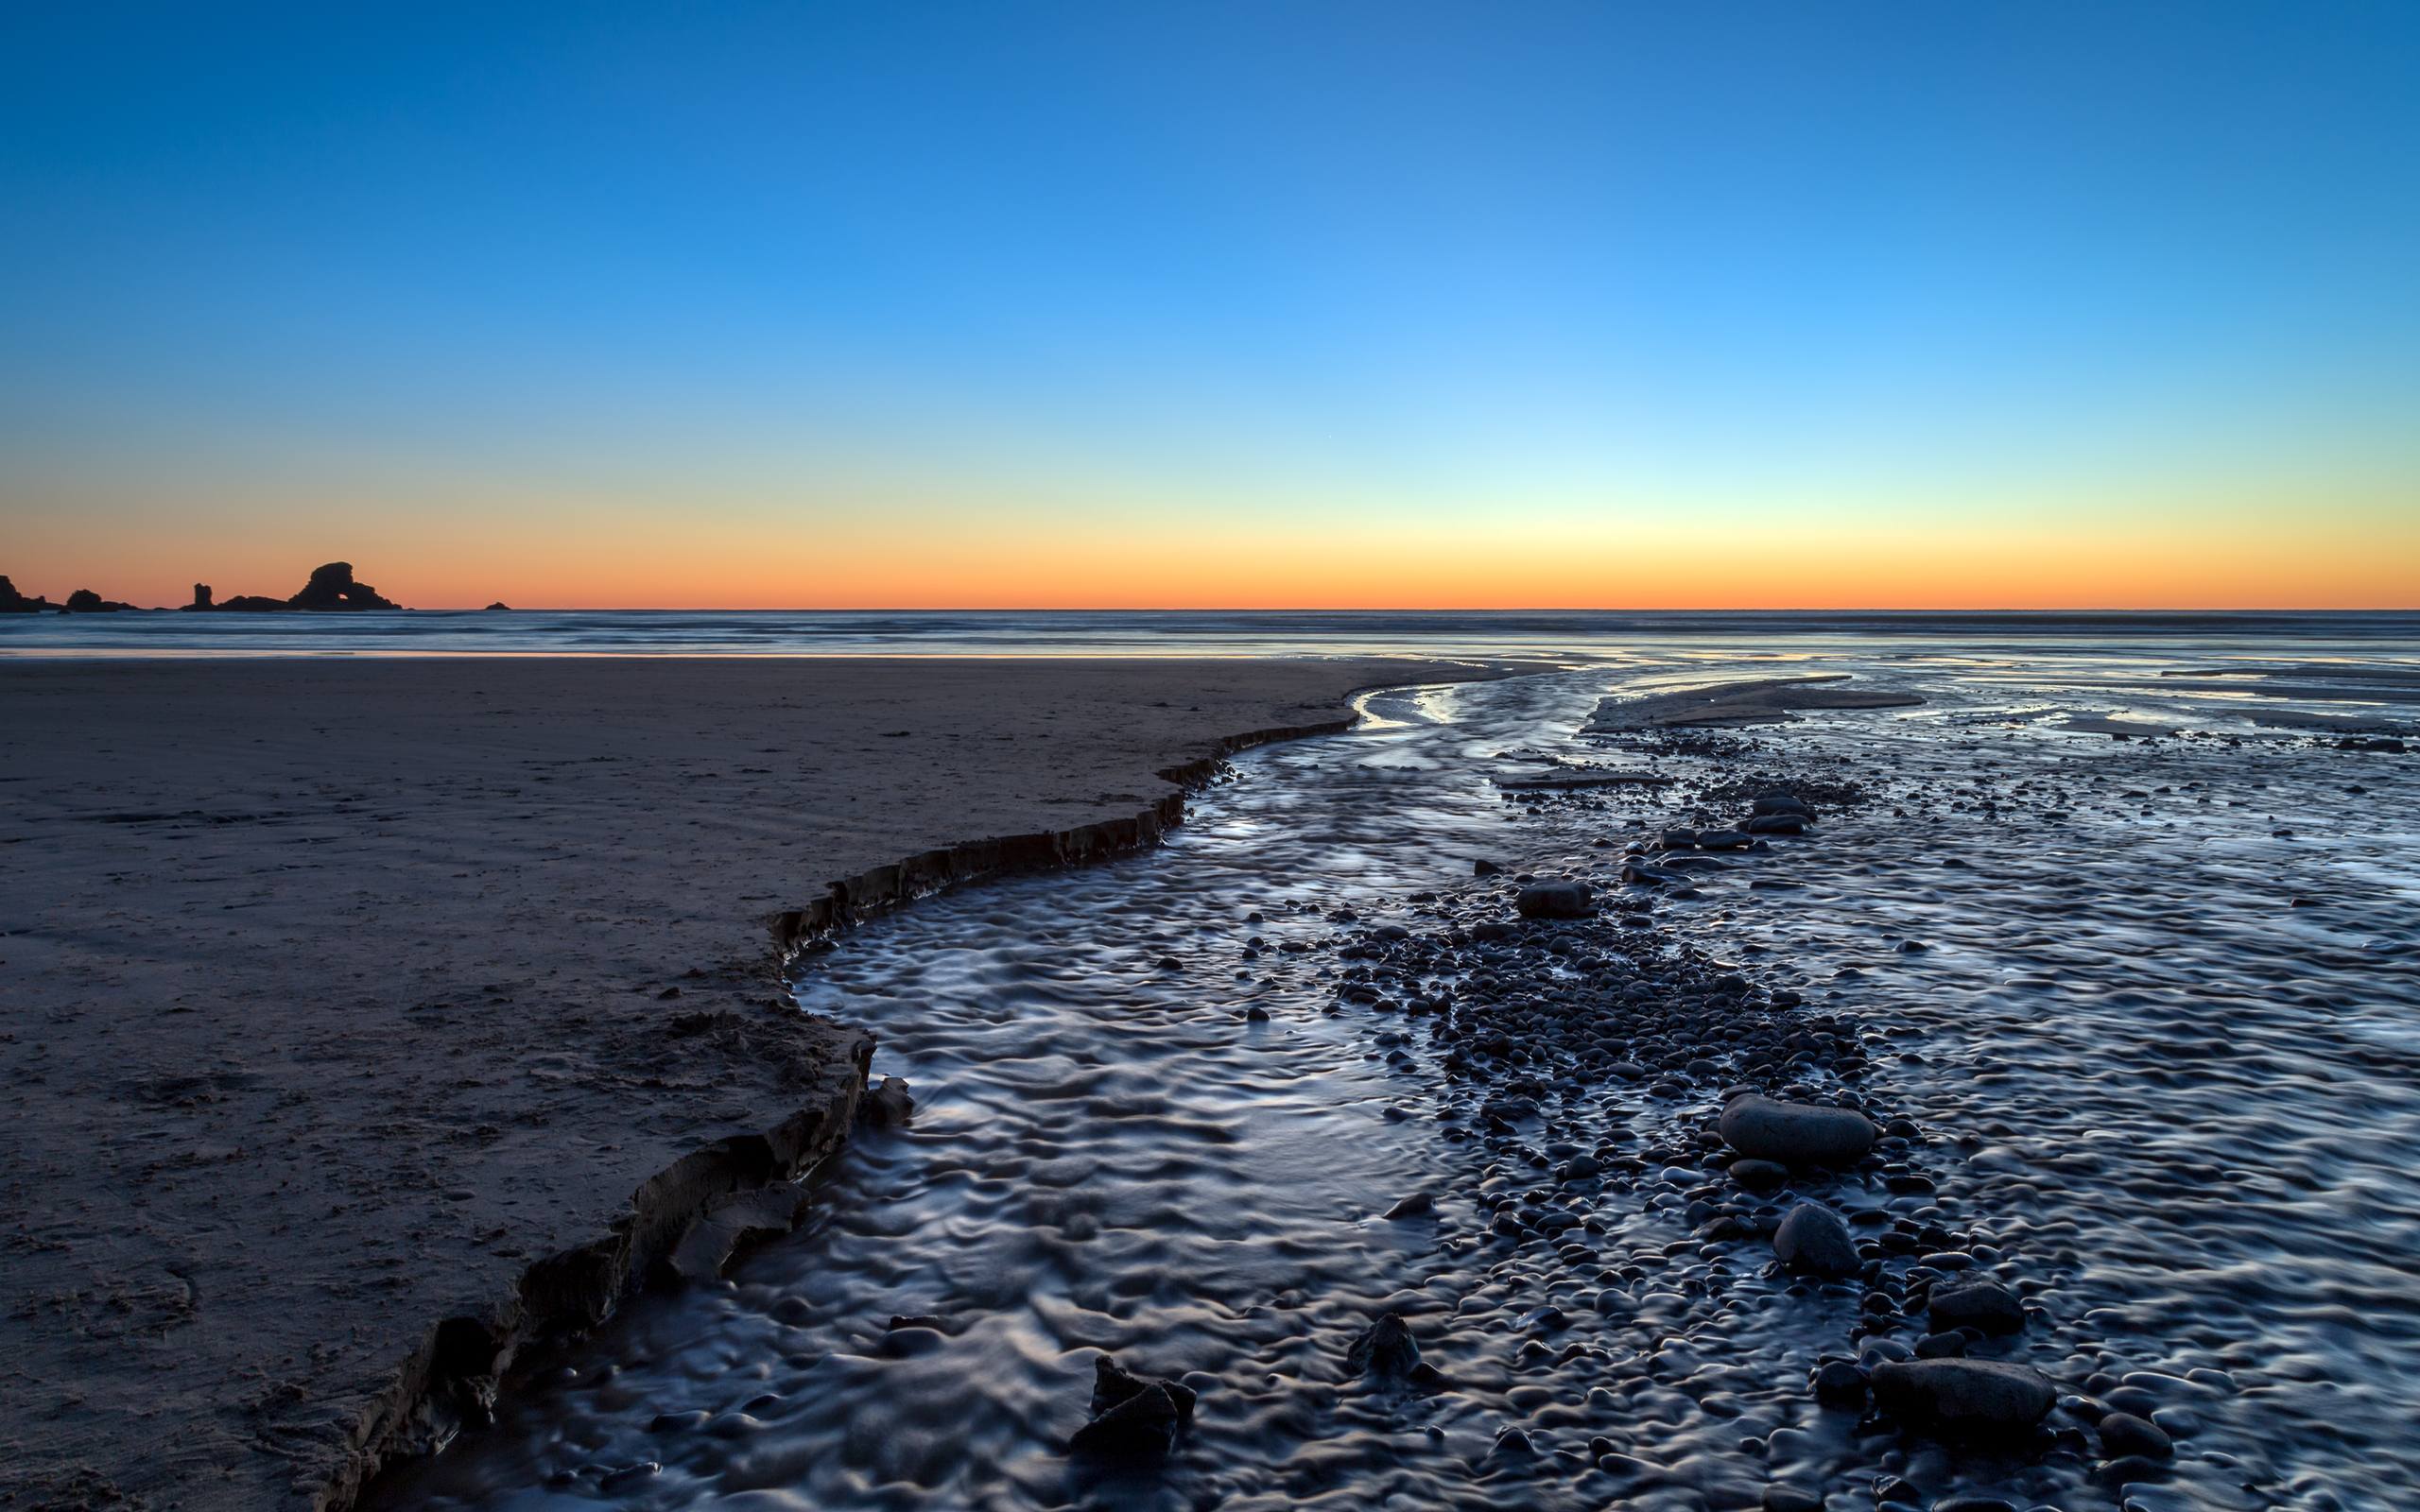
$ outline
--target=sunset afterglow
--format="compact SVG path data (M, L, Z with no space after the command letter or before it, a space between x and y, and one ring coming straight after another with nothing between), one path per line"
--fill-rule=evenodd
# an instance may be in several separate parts
M192 586L287 594L315 562L342 558L406 605L579 607L2411 607L2420 589L2420 94L2394 77L2413 13L2382 7L2313 27L2289 7L1772 7L1723 18L1587 8L728 8L708 17L295 9L257 26L194 10L104 24L78 7L20 21L0 132L0 564L25 590L182 604Z

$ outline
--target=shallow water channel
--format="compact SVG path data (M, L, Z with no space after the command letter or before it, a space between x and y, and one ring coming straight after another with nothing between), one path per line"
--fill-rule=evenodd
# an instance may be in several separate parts
M2066 665L1912 654L1822 665L1925 695L1923 708L1811 713L1798 724L1676 740L1608 740L1583 729L1606 693L1806 669L1665 659L1370 697L1355 733L1249 754L1160 850L1100 868L967 888L857 930L799 974L800 1003L876 1033L876 1070L915 1089L909 1126L861 1132L827 1172L803 1228L743 1256L722 1282L639 1299L515 1382L496 1422L383 1478L376 1507L1753 1507L1780 1487L1839 1511L1981 1496L2020 1507L2394 1507L2420 1503L2420 790L2414 760L2248 724L2241 696L2137 686L2179 661ZM1757 1198L1730 1186L1703 1131L1754 1051L1721 1038L1617 1076L1576 1078L1560 1044L1512 1051L1545 1086L1532 1119L1481 1112L1503 1094L1441 1031L1454 999L1581 991L1619 953L1630 986L1742 978L1779 1036L1801 1015L1858 1053L1794 1057L1790 1073L1915 1126L1888 1167ZM2105 1462L2073 1404L2023 1449L1947 1446L1813 1399L1811 1368L1924 1331L1860 1332L1861 1286L1783 1278L1753 1220L1803 1196L1924 1238L1892 1263L1996 1275L2028 1298L2025 1331L1975 1350L2044 1368L2068 1396L2131 1403L2175 1435L2173 1460ZM1778 778L1844 793L1808 835L1692 861L1685 885L1624 889L1622 850L1668 827L1737 817L1737 785ZM1070 1463L1101 1352L1200 1390L1199 1418L1172 1460L1144 1472ZM1605 898L1653 893L1604 930L1470 944L1529 873L1590 877ZM1355 1334L1384 1311L1401 1313L1442 1381L1424 1390L1360 1380L1344 1360ZM2191 737L2129 741L2062 728L2070 713L2116 713L2184 726ZM1669 783L1523 792L1498 780L1615 769L1669 776ZM1432 1216L1380 1216L1411 1193L1434 1194Z

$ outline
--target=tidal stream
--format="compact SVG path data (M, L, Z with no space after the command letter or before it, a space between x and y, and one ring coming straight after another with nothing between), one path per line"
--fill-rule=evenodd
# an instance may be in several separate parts
M2167 647L2018 657L1938 647L1794 660L1648 655L1493 683L1373 694L1355 732L1243 756L1163 849L1109 866L966 888L856 930L799 972L798 1001L877 1035L876 1070L914 1088L911 1124L862 1130L826 1172L802 1228L742 1255L722 1281L647 1297L523 1368L493 1423L381 1478L377 1508L1715 1507L2392 1508L2420 1501L2420 762L2346 730L2407 726L2420 669L2408 645L2314 665ZM1968 1347L2048 1372L2064 1405L2025 1443L1947 1444L1809 1389L1821 1362L1905 1355L1927 1331L1905 1297L1966 1274L1997 1278L2026 1300L2024 1328ZM1727 1091L1749 1083L1857 1102L1896 1132L1869 1165L1755 1194L1732 1181L1710 1126ZM1809 712L1789 725L1607 736L1587 729L1601 697L1814 670L1924 697L1921 707ZM1102 1354L1199 1391L1197 1419L1165 1466L1095 1466L1067 1455ZM1819 1283L1778 1273L1768 1235L1799 1199L1846 1214L1881 1262L1865 1279ZM1817 824L1745 850L1656 849L1664 831L1731 824L1776 784L1808 798ZM1346 1364L1354 1338L1385 1312L1403 1316L1436 1381L1370 1381ZM1512 921L1519 877L1586 878L1599 907L1587 921ZM2094 1426L2114 1406L2156 1422L2173 1457L2108 1456ZM1416 1193L1433 1212L1381 1216Z

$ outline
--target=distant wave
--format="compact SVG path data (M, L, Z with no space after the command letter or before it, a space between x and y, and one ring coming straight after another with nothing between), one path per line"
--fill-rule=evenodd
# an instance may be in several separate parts
M1776 648L1893 640L1985 649L2048 641L2138 645L2194 644L2206 649L2325 654L2331 645L2362 656L2420 649L2420 612L2338 611L873 611L527 610L382 612L341 615L47 614L0 617L0 655L50 657L327 656L508 654L1323 655L1589 656L1702 643L1739 651L1742 641L1769 641Z

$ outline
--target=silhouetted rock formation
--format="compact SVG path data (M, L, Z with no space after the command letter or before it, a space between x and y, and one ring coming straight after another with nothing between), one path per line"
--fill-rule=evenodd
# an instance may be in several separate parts
M495 601L485 607L487 611L510 611L511 607L501 601Z
M293 608L311 611L377 610L391 610L401 607L378 594L372 586L354 581L352 564L339 561L316 567L304 588L288 601Z
M351 563L335 561L314 569L304 588L288 599L280 600L263 595L241 594L215 604L209 585L195 584L195 600L188 610L243 612L308 611L346 611L400 609L398 605L377 593L373 587L355 581Z
M6 576L0 576L0 613L34 613L46 611L59 608L43 597L28 597L22 594Z
M113 612L130 610L133 606L121 602L104 600L96 592L89 589L79 589L72 593L62 609L63 612L82 613Z

